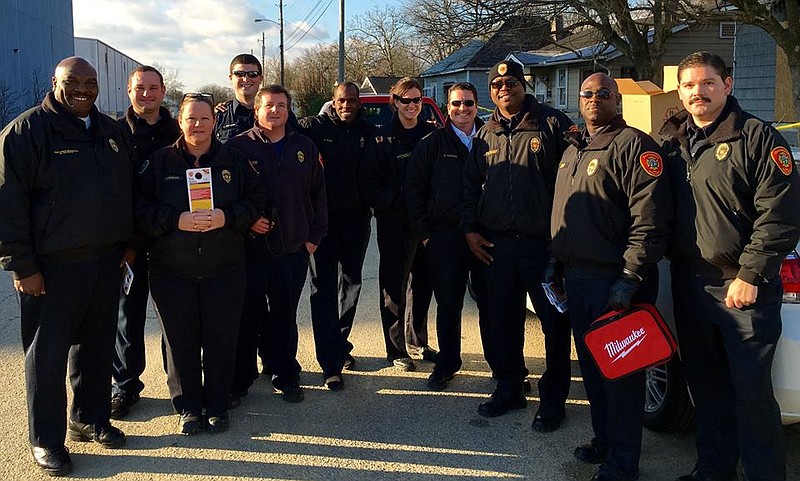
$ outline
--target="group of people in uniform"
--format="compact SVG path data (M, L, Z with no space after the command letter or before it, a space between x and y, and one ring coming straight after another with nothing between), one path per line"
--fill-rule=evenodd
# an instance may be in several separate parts
M534 305L545 338L546 368L538 383L540 402L531 427L538 433L557 431L565 417L571 377L571 331L590 407L593 437L573 451L579 461L599 465L592 481L626 481L639 479L645 376L641 371L611 382L601 376L582 339L595 318L638 302L655 303L659 260L670 258L677 331L688 384L696 407L698 459L694 469L678 481L733 481L739 462L747 480L784 480L786 456L769 370L781 328L781 261L798 243L800 219L798 175L787 143L774 128L740 109L724 61L713 53L699 52L686 57L678 67L679 94L685 109L665 122L659 142L623 121L616 82L604 72L584 79L578 97L584 129L528 93L522 65L500 61L487 76L494 112L485 123L478 119L478 90L468 82L456 83L447 91L447 125L438 129L422 120L422 85L405 77L391 89L392 122L378 131L366 121L355 83L337 84L330 104L317 116L294 118L290 92L281 84L262 87L263 69L253 55L236 55L228 68L235 99L218 105L209 93L186 93L174 118L162 105L166 91L161 74L150 66L137 67L127 81L131 107L117 122L96 110L97 72L86 60L75 56L60 61L43 104L22 114L0 132L0 265L12 273L20 302L31 451L36 465L50 476L64 476L74 469L64 438L120 448L126 436L108 420L124 418L141 398L146 302L151 293L162 330L163 363L180 433L221 432L261 371L288 403L304 400L299 376L297 310L307 271L311 273L311 308L314 343L324 385L333 392L344 388L343 372L356 367L350 340L373 215L377 218L380 306L387 361L403 371L415 370L415 356L435 363L427 382L431 390L447 389L461 367L461 317L468 281L476 295L483 350L497 387L478 407L478 414L492 418L526 406L530 386L523 353L527 295ZM194 208L186 175L207 176L213 204ZM568 294L565 313L550 304L541 283L551 283ZM435 296L438 351L428 345L427 315ZM66 368L75 397L67 417ZM128 292L121 292L120 282L128 268L134 275Z

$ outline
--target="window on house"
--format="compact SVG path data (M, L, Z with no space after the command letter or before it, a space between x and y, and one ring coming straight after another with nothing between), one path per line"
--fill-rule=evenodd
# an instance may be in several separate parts
M436 99L436 90L435 86L431 86L427 87L423 87L423 96L425 96L429 97L433 99ZM445 86L445 90L446 92L446 88Z
M538 102L544 103L549 102L548 94L547 80L548 80L546 76L536 75L534 82L534 94Z
M720 22L719 27L719 38L724 39L734 38L736 34L737 26L735 22Z
M556 74L556 107L561 108L566 108L568 95L567 96L568 73L566 68L558 68Z

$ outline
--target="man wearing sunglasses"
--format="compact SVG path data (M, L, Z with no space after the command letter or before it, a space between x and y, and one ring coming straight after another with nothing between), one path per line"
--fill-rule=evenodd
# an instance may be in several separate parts
M523 384L528 373L523 354L527 293L534 305L545 337L546 368L538 384L541 402L531 428L539 432L550 432L558 428L565 415L565 403L571 382L569 323L548 301L541 285L550 256L550 238L549 223L554 183L559 160L567 146L564 133L573 128L573 123L561 112L542 104L526 92L522 65L511 61L501 61L493 67L488 76L491 98L496 108L491 118L476 134L470 158L465 165L464 190L461 223L470 250L484 265L487 287L487 317L481 330L485 356L498 385L489 400L480 404L478 414L489 417L500 416L513 409L523 409L526 405Z
M218 140L224 143L233 137L247 130L251 129L254 125L254 104L256 94L261 85L263 78L263 72L261 63L255 56L248 54L239 54L232 59L229 68L229 77L235 98L223 103L215 109L216 113L215 134Z
M642 410L645 394L645 373L641 371L613 381L604 380L588 352L583 337L594 320L611 310L625 310L634 302L655 303L658 288L657 263L664 253L672 221L672 196L659 147L650 136L627 125L618 111L620 99L616 82L603 72L589 75L581 86L579 108L587 127L581 132L570 132L567 137L570 143L559 165L551 220L552 250L558 264L552 273L559 272L558 278L548 279L565 286L568 293L569 316L591 413L594 439L574 450L575 457L582 462L601 465L592 481L632 481L638 479L642 432Z
M477 90L471 83L455 83L448 92L447 118L445 127L437 130L422 139L412 153L407 169L404 191L409 220L414 231L426 251L427 267L437 304L437 331L439 352L435 359L435 366L427 382L430 389L438 391L445 388L461 366L461 316L468 277L472 269L473 286L480 287L482 272L477 267L458 226L463 195L463 168L473 146L473 136L484 123L477 117ZM479 312L484 309L483 296L478 295Z

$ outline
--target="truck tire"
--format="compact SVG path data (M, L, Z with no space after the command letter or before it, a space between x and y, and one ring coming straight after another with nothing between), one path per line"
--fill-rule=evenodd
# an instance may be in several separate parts
M648 369L646 384L646 397L644 409L644 426L652 431L663 432L688 433L694 429L694 422L693 418L694 410L683 374L681 363L679 357L674 357L668 363Z

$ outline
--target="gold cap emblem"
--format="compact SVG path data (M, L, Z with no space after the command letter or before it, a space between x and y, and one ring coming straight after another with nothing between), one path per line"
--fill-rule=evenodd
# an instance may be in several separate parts
M506 63L503 63L499 65L497 71L500 76L505 76L508 70L508 67Z

